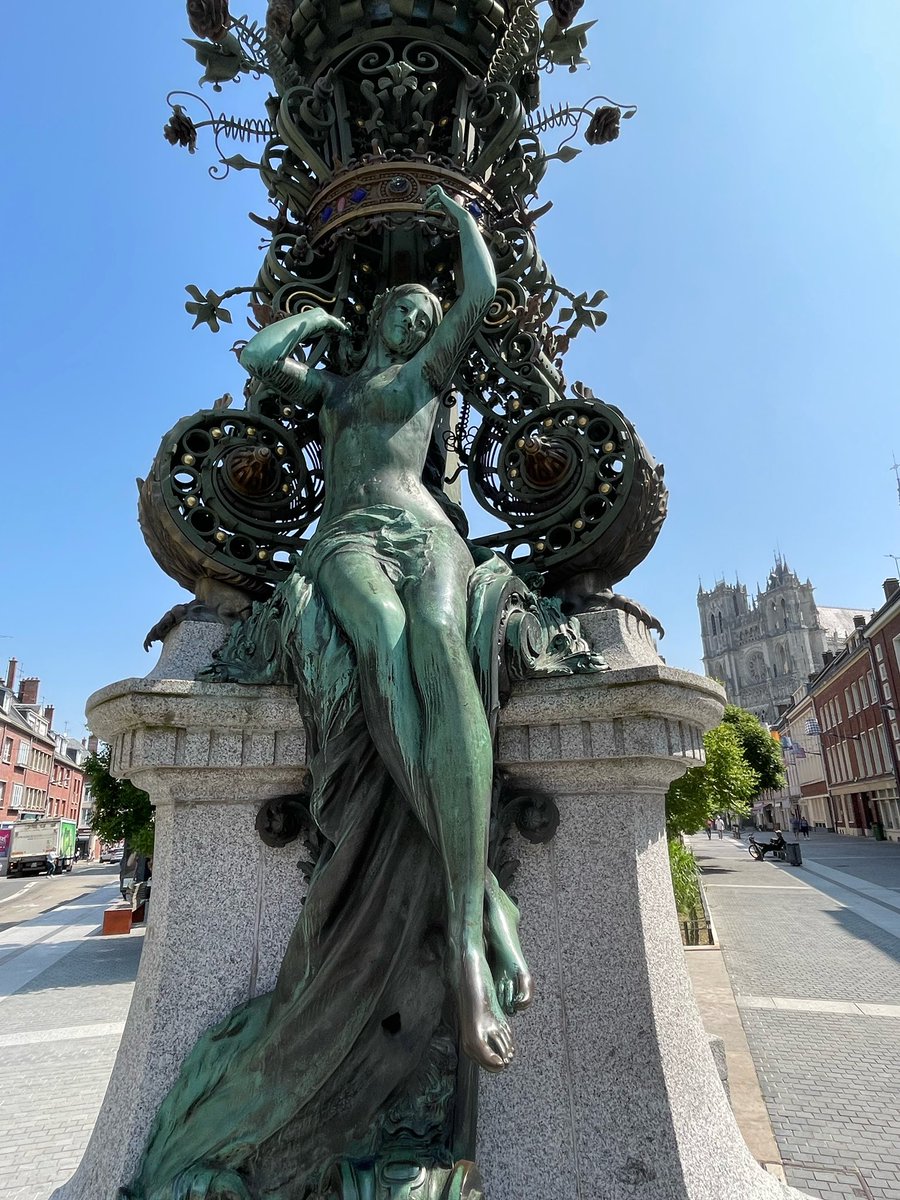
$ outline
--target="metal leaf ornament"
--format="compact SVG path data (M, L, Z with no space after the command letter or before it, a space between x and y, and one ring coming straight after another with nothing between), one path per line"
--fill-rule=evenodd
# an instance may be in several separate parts
M187 0L187 14L191 29L198 37L207 38L212 41L219 42L225 37L231 24L231 19L228 6L228 0Z
M553 15L556 19L561 29L566 29L571 25L584 3L584 0L551 0L550 7Z
M201 324L207 324L213 333L219 332L220 322L231 324L232 320L231 313L220 306L223 298L210 289L204 296L196 285L188 285L185 289L193 299L185 304L185 310L196 318L192 328L196 328Z

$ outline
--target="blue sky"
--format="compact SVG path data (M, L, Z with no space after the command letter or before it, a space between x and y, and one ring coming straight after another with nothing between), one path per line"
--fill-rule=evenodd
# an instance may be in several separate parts
M555 207L540 223L540 245L560 281L579 291L607 290L609 321L597 335L583 334L567 359L567 373L625 411L668 472L670 515L653 555L621 587L659 615L668 631L661 648L671 664L701 670L695 595L699 577L763 582L776 548L815 586L821 604L875 606L900 545L900 519L891 453L900 451L897 400L900 315L900 7L895 0L762 0L747 6L712 0L587 0L582 16L595 18L588 72L554 74L544 99L605 94L640 107L618 141L551 169L541 192ZM228 349L242 322L219 335L189 329L184 284L218 289L253 280L262 254L247 210L265 211L264 189L251 171L216 184L206 174L213 148L202 139L194 157L162 140L167 90L195 87L199 71L181 37L190 35L180 2L145 6L94 0L73 28L31 30L32 52L11 54L0 84L8 126L3 211L4 432L0 490L3 537L0 658L16 655L73 734L83 734L83 701L96 687L150 669L140 641L160 614L187 596L154 565L136 526L134 477L145 474L162 435L181 417L242 386L241 373ZM216 107L258 113L259 95L245 82L206 97Z

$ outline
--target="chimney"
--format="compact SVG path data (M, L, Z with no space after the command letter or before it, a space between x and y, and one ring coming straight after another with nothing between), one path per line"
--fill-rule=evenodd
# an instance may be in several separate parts
M19 688L18 699L19 703L27 705L37 705L38 699L40 688L40 679L36 677L29 677L22 680Z
M17 668L18 664L16 658L12 657L9 660L6 682L6 687L11 690L14 690L15 686Z
M44 706L44 716L48 723L49 727L52 731L54 714L55 710L53 705Z
M832 662L835 656L833 651L829 650L826 650L823 655L823 666L827 666Z
M87 741L87 748L90 753L96 755L99 750L99 739L94 735L90 735Z
M854 628L857 630L863 629L867 625L867 620L865 616L858 614L853 617Z
M900 581L896 578L888 578L883 581L883 588L886 602L892 600L900 590ZM15 659L10 661L14 663Z

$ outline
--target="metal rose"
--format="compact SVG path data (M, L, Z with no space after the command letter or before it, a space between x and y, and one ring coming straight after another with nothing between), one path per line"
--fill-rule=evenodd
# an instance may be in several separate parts
M550 6L552 13L561 29L567 29L572 23L583 5L584 0L550 0Z
M170 144L187 147L191 154L195 153L197 138L197 130L193 122L181 106L176 104L173 108L172 114L163 131L166 139Z
M293 12L293 5L292 0L269 0L266 21L267 31L273 36L284 37L290 32Z
M596 110L585 132L585 139L589 145L597 145L609 143L619 137L621 112L616 106L604 106Z
M195 35L217 42L224 38L231 24L231 19L228 6L228 0L187 0L187 13L190 26Z

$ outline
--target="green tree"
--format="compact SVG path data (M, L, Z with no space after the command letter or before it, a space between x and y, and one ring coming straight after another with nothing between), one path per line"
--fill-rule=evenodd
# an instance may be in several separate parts
M724 722L704 735L705 765L692 768L670 785L666 798L666 815L667 833L670 839L681 833L697 832L714 815L728 811L741 815L749 814L750 803L759 791L759 777L745 759L741 740L733 725Z
M83 765L93 801L92 828L105 843L125 842L129 848L147 856L152 855L154 835L154 813L147 793L136 787L128 780L115 778L110 772L110 749L105 745L99 753L90 755Z
M723 721L735 731L740 741L745 761L758 777L759 792L780 789L785 781L780 746L754 714L734 705L726 705Z

